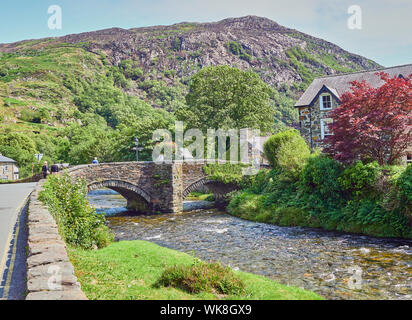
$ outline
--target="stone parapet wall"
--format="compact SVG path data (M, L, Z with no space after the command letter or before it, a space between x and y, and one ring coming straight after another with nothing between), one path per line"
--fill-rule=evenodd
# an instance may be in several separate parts
M45 180L41 180L37 185L30 197L30 201L28 211L28 247L27 270L27 290L28 294L25 300L87 300L74 273L74 269L67 255L66 246L59 234L56 222L49 212L38 199L39 193L42 189Z

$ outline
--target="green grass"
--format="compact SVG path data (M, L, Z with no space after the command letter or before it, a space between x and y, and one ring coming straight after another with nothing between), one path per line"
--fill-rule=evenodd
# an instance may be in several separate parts
M166 268L176 265L192 265L197 259L184 253L165 248L149 242L141 241L122 241L113 243L107 247L99 250L91 251L69 248L68 252L83 290L89 299L96 300L182 300L202 299L273 300L305 300L316 299L323 299L315 293L298 288L283 285L261 276L235 271L235 275L245 283L245 293L241 295L217 295L205 292L191 294L179 289L171 287L161 287L155 286Z
M298 205L294 206L281 205L268 202L270 195L266 194L257 194L246 191L242 191L232 198L226 209L229 214L246 220L263 223L267 223L282 226L295 226L317 228L342 232L361 234L376 237L412 238L412 230L408 227L407 231L400 231L387 221L378 221L367 223L361 222L358 215L353 215L353 211L350 206L345 210L341 208L342 211L350 214L350 218L335 219L331 213L323 213L311 214L308 209Z
M209 193L195 192L191 192L186 198L186 200L194 200L209 201L213 201L213 193Z

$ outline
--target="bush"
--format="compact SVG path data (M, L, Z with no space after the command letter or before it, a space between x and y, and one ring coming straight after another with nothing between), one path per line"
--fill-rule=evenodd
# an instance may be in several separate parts
M270 182L270 178L269 175L270 171L266 169L260 169L258 173L250 178L250 185L248 189L248 191L258 194L263 192Z
M247 165L226 163L222 164L216 163L218 164L208 164L203 167L203 169L208 178L212 180L221 182L225 184L241 184L244 179L245 179L243 173L243 169L247 167Z
M342 171L342 168L340 164L334 160L323 155L312 155L309 159L302 171L301 181L301 187L305 193L315 196L321 202L332 204L333 203L340 203L342 199L342 190L338 181Z
M100 248L107 246L113 239L113 235L105 224L105 217L96 213L95 209L88 204L86 183L83 179L79 179L73 184L70 177L67 173L62 176L55 175L49 176L44 186L44 190L40 194L40 199L44 204L48 206L50 212L53 216L58 226L60 234L67 244L85 249Z
M310 154L310 150L305 141L300 135L298 131L294 129L290 129L272 136L264 143L264 151L267 158L271 165L275 168L280 168L289 175L296 177L301 170Z
M407 209L408 214L411 215L412 211L412 164L409 164L406 169L400 176L397 181L396 184L398 188L398 197L400 201L402 206L406 207Z
M287 143L284 143L279 147L276 158L278 166L281 168L285 175L294 179L297 179L300 173L311 153L309 148L304 139L299 135L291 136Z
M340 184L344 190L348 191L356 197L369 196L374 190L374 186L378 177L381 168L377 162L372 162L365 165L361 161L357 161L353 166L348 166L343 172L342 176L338 180Z
M205 292L223 294L242 294L245 290L245 285L243 281L235 275L233 271L229 267L225 267L218 263L208 263L197 260L191 265L180 265L169 267L168 266L154 286L169 286L182 289L190 293L198 293Z

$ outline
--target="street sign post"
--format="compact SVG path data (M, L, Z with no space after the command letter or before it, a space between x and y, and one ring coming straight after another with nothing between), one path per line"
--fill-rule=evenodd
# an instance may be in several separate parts
M38 164L40 162L43 156L43 154L35 154L36 160L37 158Z

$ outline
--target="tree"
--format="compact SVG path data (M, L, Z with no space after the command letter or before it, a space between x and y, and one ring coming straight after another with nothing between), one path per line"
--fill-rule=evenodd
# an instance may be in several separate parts
M326 147L325 151L341 162L352 163L358 160L375 160L381 165L393 165L404 155L406 150L412 143L412 115L412 74L408 77L398 77L390 78L386 73L378 73L385 84L378 88L372 87L364 81L360 82L356 81L352 82L352 92L348 92L342 95L342 104L328 115L333 119L333 123L329 127L333 134L325 138Z
M304 139L300 135L298 131L294 129L289 129L271 136L265 143L264 148L265 154L271 165L275 168L281 169L290 177L296 178L305 164L307 159L310 155L310 150Z
M9 133L0 135L0 153L10 158L14 159L17 163L20 169L20 177L24 177L30 175L32 168L32 164L36 162L35 155L37 152L35 144L33 140L27 136L21 133L15 132L11 132Z
M199 128L205 133L208 128L219 129L240 128L258 128L266 132L270 131L273 125L274 117L274 108L270 102L270 96L272 89L260 79L258 75L251 71L244 71L228 66L211 66L201 70L192 77L189 87L189 92L186 96L186 106L183 106L176 111L176 115L178 119L184 121L189 128Z

